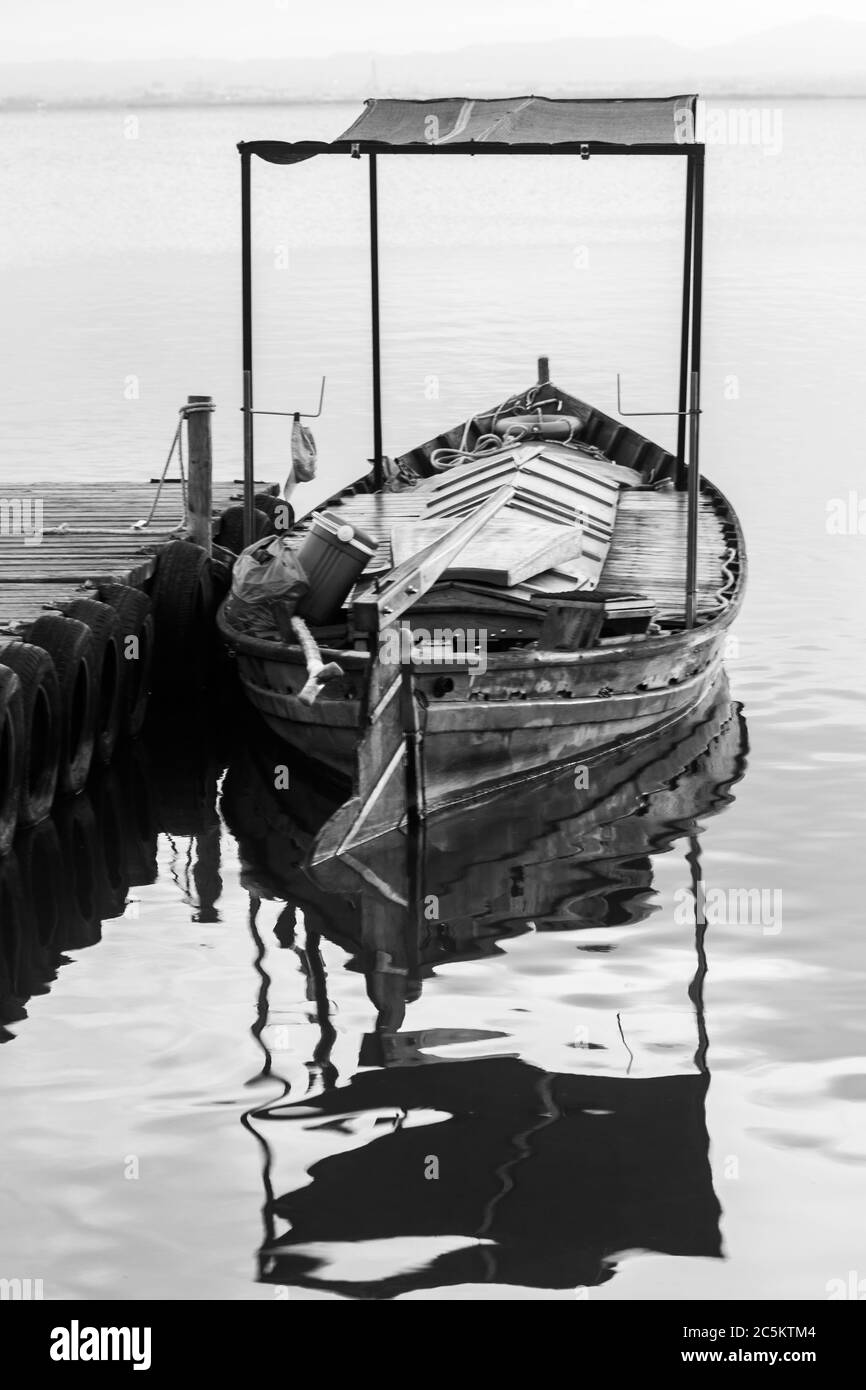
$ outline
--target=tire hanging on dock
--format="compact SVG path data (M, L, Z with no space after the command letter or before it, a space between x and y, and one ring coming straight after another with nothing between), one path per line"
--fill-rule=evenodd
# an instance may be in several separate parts
M90 628L76 619L51 615L47 615L36 620L28 632L28 643L43 648L52 658L59 683L62 714L57 788L59 795L74 795L82 789L89 773L94 748L94 714L96 691L93 669L94 640Z
M293 529L295 520L294 510L289 502L277 494L273 493L257 493L254 498L255 506L257 510L265 514L269 522L269 531L273 534L287 534Z
M156 684L161 691L179 692L200 690L206 684L215 643L213 624L215 601L209 558L204 549L190 542L178 540L170 543L160 552L151 596L153 607L156 638L155 665Z
M238 556L244 547L244 510L242 506L234 506L226 509L220 516L219 523L214 539L217 544ZM259 540L273 533L274 529L268 512L260 505L257 497L253 518L253 541Z
M141 733L146 717L151 687L154 649L154 621L151 601L143 591L124 585L110 585L101 590L102 600L113 609L118 620L122 678L121 711L122 730L127 736L134 737Z
M78 599L66 606L65 613L70 618L84 623L91 631L93 638L93 672L96 691L94 705L94 756L104 766L110 762L119 735L122 709L122 679L119 623L114 609L106 603L91 599Z
M0 855L5 855L11 847L17 826L24 757L24 719L22 693L18 676L6 666L0 665Z
M57 787L62 735L62 703L59 683L52 658L44 648L29 643L15 642L2 650L3 663L17 675L21 686L23 717L23 760L18 819L19 827L36 826L49 815Z

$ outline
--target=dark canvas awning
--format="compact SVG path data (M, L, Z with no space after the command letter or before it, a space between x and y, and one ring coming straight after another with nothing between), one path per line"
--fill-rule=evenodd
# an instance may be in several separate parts
M599 142L632 145L694 142L694 96L661 99L565 100L529 96L509 99L367 100L363 113L343 135L342 139L380 141L383 145L477 143L548 146L577 142ZM685 134L676 135L680 126Z
M442 151L456 153L557 153L577 151L583 146L616 152L664 152L695 144L695 95L665 98L605 99L555 99L531 96L489 99L452 97L426 100L369 99L357 120L334 143L255 141L243 148L272 163L293 163L321 153L384 153L413 153Z

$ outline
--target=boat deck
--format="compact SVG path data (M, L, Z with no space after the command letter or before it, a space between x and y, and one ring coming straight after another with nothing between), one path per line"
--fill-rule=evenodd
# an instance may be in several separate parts
M687 512L687 494L671 490L625 489L621 491L610 550L602 572L602 585L609 588L644 594L657 605L656 620L664 626L681 626L685 618L685 595ZM726 607L736 585L731 563L737 556L728 518L711 490L703 489L700 500L697 578L699 619L710 619ZM339 509L339 517L365 531L379 546L369 568L391 568L390 532L394 526L419 520L428 495L410 489L400 492L359 494L328 502L327 510ZM295 529L298 545L302 544L310 519L304 517ZM506 598L509 589L498 590Z

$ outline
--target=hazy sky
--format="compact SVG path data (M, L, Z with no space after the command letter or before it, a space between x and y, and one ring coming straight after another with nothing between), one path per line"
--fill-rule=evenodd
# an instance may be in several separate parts
M863 0L725 0L724 4L677 0L608 0L602 4L576 0L141 0L0 0L0 59L17 61L176 57L246 58L312 55L338 51L385 52L450 49L470 43L554 38L584 34L618 36L659 35L688 44L712 43L814 16L863 19Z

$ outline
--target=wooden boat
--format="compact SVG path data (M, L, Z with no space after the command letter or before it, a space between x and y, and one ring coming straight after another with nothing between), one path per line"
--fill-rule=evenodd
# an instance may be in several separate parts
M354 785L353 803L320 846L322 857L339 849L349 834L357 844L398 823L406 811L405 768L400 762L408 733L414 756L418 805L423 815L560 763L588 761L615 746L663 729L698 705L717 675L727 633L742 602L747 562L741 528L731 505L706 478L700 483L695 625L686 627L687 494L676 488L677 460L668 451L545 380L394 460L379 491L371 474L328 499L325 508L380 543L368 572L376 577L356 590L340 626L316 630L323 662L338 664L342 674L325 682L314 704L300 698L309 676L302 645L248 636L232 626L230 606L219 613L221 632L236 656L247 699L286 743ZM418 593L423 560L392 566L392 534L412 528L416 537L451 504L450 517L473 517L496 501L496 485L503 478L517 487L504 506L513 532L498 552L503 565L520 545L522 531L546 526L552 554L562 554L559 534L575 534L563 516L569 507L593 506L577 560L555 561L516 585L474 581L439 555L438 579ZM506 421L539 411L546 422L566 417L580 422L573 442L526 435L517 443L476 453L492 419ZM435 631L485 635L484 662L468 640L451 661L416 637ZM413 636L408 659L385 661L382 632L397 616ZM617 634L619 595L633 596L639 630ZM600 482L616 504L612 522L582 489ZM446 472L436 472L445 450L459 459ZM595 634L573 625L593 610ZM310 519L297 526L292 543L301 546ZM487 547L494 516L477 533Z
M235 609L224 606L219 620L250 702L285 741L342 778L352 794L320 835L314 858L342 854L402 823L569 761L588 763L609 749L662 730L694 708L716 677L726 635L742 601L746 566L742 532L730 503L699 472L704 145L695 139L697 97L602 100L523 98L372 99L352 126L334 142L260 140L241 143L245 539L254 536L253 281L251 174L253 159L287 167L320 155L367 158L369 174L373 447L372 472L327 501L342 523L370 534L379 548L337 622L324 631L298 630L298 641L263 640L241 630ZM382 454L377 160L390 153L428 158L439 153L469 156L523 154L592 159L609 156L682 158L686 168L678 408L678 423L676 455L550 382L547 359L540 359L537 383L392 461ZM305 540L302 521L293 543Z

